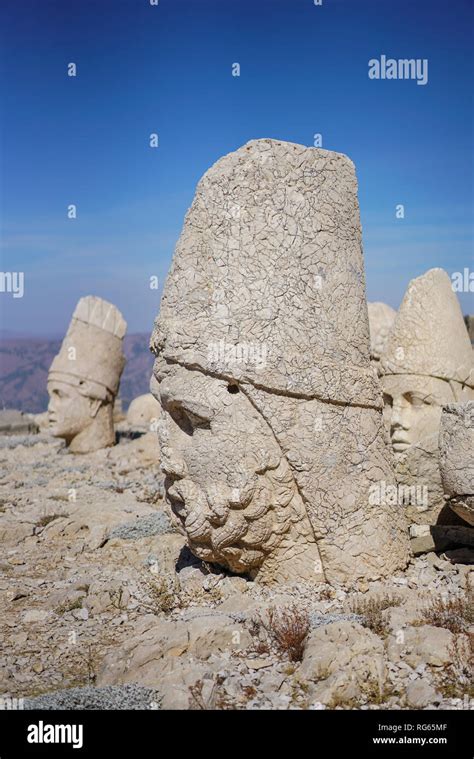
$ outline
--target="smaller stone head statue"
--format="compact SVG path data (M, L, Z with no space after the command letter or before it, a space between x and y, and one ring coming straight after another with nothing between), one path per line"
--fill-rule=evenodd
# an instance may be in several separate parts
M122 344L127 325L118 309L111 304L95 296L87 296L79 300L60 350L51 365L48 377L48 391L50 398L48 409L50 431L53 436L64 438L71 451L75 453L86 453L114 444L113 407L125 361Z
M412 481L424 482L430 491L430 508L436 516L444 502L439 470L438 437L442 406L449 403L467 401L474 398L474 367L473 354L458 301L453 291L449 277L442 269L434 269L411 281L397 315L380 362L385 404L385 415L400 480L408 484Z

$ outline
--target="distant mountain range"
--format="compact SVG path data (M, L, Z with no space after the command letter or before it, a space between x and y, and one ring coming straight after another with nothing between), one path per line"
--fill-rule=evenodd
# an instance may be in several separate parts
M53 338L29 337L8 332L0 331L0 408L16 409L32 413L41 413L47 409L48 397L46 386L49 367L61 344L61 339ZM153 357L149 350L149 333L138 333L124 336L124 347L127 363L122 376L119 395L124 411L136 396L149 392L149 384L153 363ZM474 316L465 316L465 322L474 345Z
M9 336L4 334L0 341L0 408L12 408L31 413L41 413L47 409L48 397L46 386L49 367L61 344L61 339L50 339L37 337ZM149 382L153 364L153 357L148 348L149 333L125 335L124 342L124 350L127 361L121 380L119 397L122 401L123 409L127 408L133 398L141 394L149 392Z

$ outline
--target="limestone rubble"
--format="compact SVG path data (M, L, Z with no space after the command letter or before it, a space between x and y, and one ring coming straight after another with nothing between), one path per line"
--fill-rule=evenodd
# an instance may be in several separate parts
M466 673L453 666L453 644L462 652L468 626L466 598L474 586L471 566L430 553L412 560L407 568L382 581L361 581L354 592L323 583L292 582L270 587L212 568L191 556L186 547L186 538L169 527L158 463L157 441L153 435L120 442L117 446L78 457L68 452L62 441L38 435L19 438L5 437L9 444L0 448L0 538L2 545L0 588L0 692L3 698L25 698L25 708L257 709L394 708L473 709ZM293 662L267 638L259 622L273 606L278 611L295 608L308 618L310 626L301 661ZM427 621L424 611L443 599L459 604L443 617ZM381 620L367 612L370 598L381 606Z

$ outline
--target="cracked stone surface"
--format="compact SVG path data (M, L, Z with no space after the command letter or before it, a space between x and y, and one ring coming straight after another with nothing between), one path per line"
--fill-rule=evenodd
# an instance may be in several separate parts
M162 406L159 434L167 498L186 531L190 548L199 557L270 583L299 577L347 584L388 575L408 562L409 550L404 514L400 506L370 504L370 485L395 482L383 426L381 389L369 357L369 332L356 179L353 163L343 154L266 139L253 141L218 161L200 181L175 252L151 342L156 357L152 390Z

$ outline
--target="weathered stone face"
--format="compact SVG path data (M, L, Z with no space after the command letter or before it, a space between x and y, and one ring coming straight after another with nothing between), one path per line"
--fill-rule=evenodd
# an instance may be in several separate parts
M126 324L121 314L113 305L93 296L89 296L79 300L59 353L52 362L48 377L48 391L50 398L48 409L48 422L51 435L65 439L72 452L85 453L112 445L115 441L113 421L113 405L118 389L120 377L125 363L122 347L122 339L126 330Z
M222 564L236 572L247 573L263 582L275 580L304 579L323 580L322 566L311 526L288 464L273 436L271 430L237 385L157 360L154 374L159 380L159 396L163 411L159 432L163 471L166 475L167 498L185 528L191 550L201 559Z
M48 408L49 430L53 436L63 438L69 443L77 435L93 422L100 405L100 401L81 395L77 388L64 382L48 382L48 391L50 398Z
M442 406L454 400L452 388L448 382L434 377L423 377L408 374L385 376L383 383L385 406L384 415L389 429L391 442L394 452L397 457L404 453L413 446L419 445L427 452L437 456L439 426Z
M169 501L184 524L191 549L203 558L229 566L236 571L250 571L266 581L292 575L298 560L298 575L348 583L388 573L407 562L408 550L401 508L369 505L371 486L380 481L391 483L393 475L384 438L381 389L369 362L369 337L355 174L351 162L343 155L269 140L259 140L220 160L201 180L178 243L150 345L156 356L153 391L164 409L160 434Z
M469 524L474 525L474 400L466 403L449 404L442 410L439 439L440 468L444 492L448 503L452 510Z
M385 404L384 416L394 452L397 480L401 485L425 485L429 492L429 506L420 508L416 504L407 511L412 521L435 523L444 504L443 491L439 469L438 435L442 408L445 404L474 398L474 365L472 351L458 302L447 274L442 269L433 269L410 283L391 330L380 364Z

